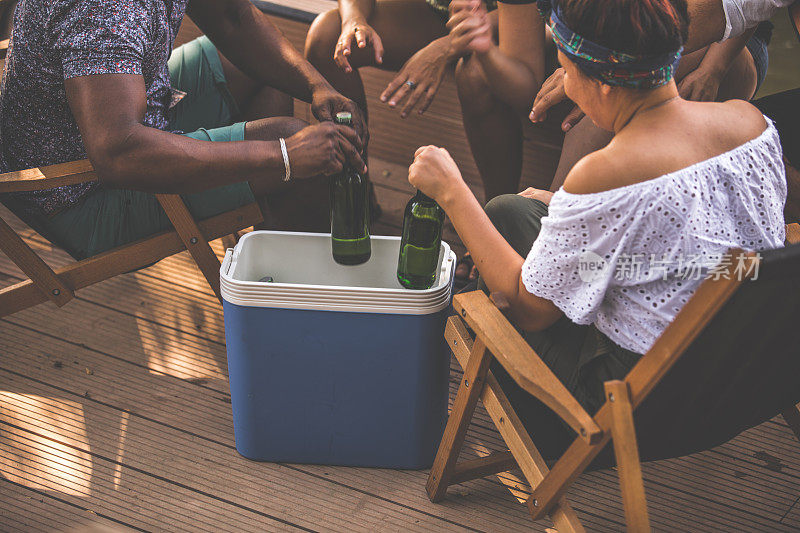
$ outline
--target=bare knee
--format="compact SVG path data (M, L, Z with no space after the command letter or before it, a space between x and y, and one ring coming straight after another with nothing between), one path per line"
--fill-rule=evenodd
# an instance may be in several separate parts
M307 36L305 47L305 57L313 64L318 64L332 61L335 47L341 31L341 18L338 9L333 9L317 16L310 27Z
M245 140L265 140L267 141L290 137L304 128L309 124L300 119L292 117L275 117L251 121L247 122L245 126Z
M718 101L725 101L731 99L738 99L749 100L753 97L757 87L758 79L758 74L755 66L755 62L749 51L745 48L740 52L731 65L720 86L718 94Z
M461 59L457 64L455 74L459 98L465 111L474 114L484 114L490 112L494 106L494 98L491 92L483 70L478 61L470 56Z

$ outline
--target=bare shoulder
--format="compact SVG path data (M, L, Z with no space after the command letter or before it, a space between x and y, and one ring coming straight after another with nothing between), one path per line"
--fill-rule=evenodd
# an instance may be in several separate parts
M762 134L767 127L767 123L763 114L753 105L743 100L730 100L723 103L715 104L723 109L728 119L723 127L730 134L737 137L738 144L742 144ZM726 127L729 125L733 127Z
M585 156L575 164L568 174L563 185L565 191L574 194L587 194L617 188L625 182L619 178L625 174L619 164L619 159L614 156L614 149L611 145Z
M582 158L568 174L563 187L565 191L575 194L586 194L608 190L655 178L676 171L726 152L760 136L768 126L766 120L759 110L747 102L739 100L732 100L724 103L708 103L684 102L682 108L670 116L651 117L637 125L620 133L604 148Z

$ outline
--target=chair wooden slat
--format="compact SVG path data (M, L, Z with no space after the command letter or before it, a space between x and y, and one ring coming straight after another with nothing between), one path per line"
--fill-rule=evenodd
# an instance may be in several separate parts
M648 533L650 529L647 507L633 416L633 409L627 384L623 381L616 380L605 383L606 399L610 403L612 423L611 430L627 526L627 532L632 533Z
M186 248L190 253L218 299L222 302L220 290L219 271L221 265L218 258L210 247L207 239L195 221L180 195L156 194L158 200L177 232Z
M490 475L508 471L516 468L517 464L510 450L505 452L496 452L483 457L463 461L457 464L450 479L450 484L459 484L470 480L483 478Z
M28 276L36 288L48 299L60 307L64 305L72 299L74 295L72 290L66 285L62 281L53 271L1 217L0 219L0 249L19 267L22 272Z
M533 485L539 483L549 472L548 466L491 371L487 374L485 386L480 399L526 478ZM473 342L463 321L458 317L451 317L447 322L445 337L455 356L464 369L466 366L473 346ZM575 512L564 497L551 510L551 517L559 532L581 532L583 528ZM457 483L452 479L450 483Z
M185 249L177 232L173 230L149 237L99 255L66 266L55 271L56 275L75 291L117 275L148 266L164 258L180 252ZM208 240L212 240L259 223L263 220L261 211L258 205L254 203L199 222L199 228ZM0 317L6 316L46 301L46 297L37 289L31 280L26 280L0 290Z
M794 223L786 226L786 239L788 243L792 244L796 244L800 243L800 224Z
M463 377L451 410L437 454L431 469L426 488L430 499L434 502L439 501L443 498L455 467L458 455L462 447L471 418L480 396L491 361L491 357L482 341L478 340L474 343L466 365Z
M730 259L727 271L729 276L706 281L700 286L675 319L666 329L653 346L632 369L625 380L629 387L633 406L638 407L679 358L747 279L744 275L739 279L733 270L736 261ZM571 484L591 463L608 443L611 426L611 409L607 401L595 415L594 420L604 432L603 438L596 445L589 445L577 438L553 467L550 474L533 491L527 503L534 519L541 519L553 504L564 495ZM733 249L728 255L733 259L743 253L749 261L757 261L757 255Z
M89 160L76 161L0 174L0 193L39 191L67 185L72 185L96 180L97 176Z
M495 357L521 387L551 408L583 438L588 442L597 442L601 436L601 431L585 410L516 330L510 324L502 313L481 290L455 296L453 305L469 325L487 345Z

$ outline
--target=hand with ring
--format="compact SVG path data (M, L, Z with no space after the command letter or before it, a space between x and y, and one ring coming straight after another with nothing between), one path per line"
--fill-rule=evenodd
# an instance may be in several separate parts
M441 43L434 41L433 43L415 53L404 65L380 96L381 101L386 103L393 108L403 104L400 116L405 119L416 106L420 115L425 112L432 102L440 86L445 73L445 69L450 59L446 50Z
M358 48L365 48L370 44L374 51L376 64L382 64L384 51L381 39L377 32L363 20L347 20L342 22L342 30L334 51L334 60L336 64L346 72L352 72L353 69L349 61L353 40L357 43Z

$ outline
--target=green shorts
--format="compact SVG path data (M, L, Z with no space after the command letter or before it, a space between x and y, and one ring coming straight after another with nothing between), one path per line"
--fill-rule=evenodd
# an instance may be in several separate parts
M76 204L51 216L39 215L29 222L33 227L52 242L60 246L77 259L83 259L171 228L171 223L154 194L120 189L108 189L100 187ZM204 36L174 50L169 61L169 68L172 87L187 94L170 111L170 130L188 132L186 136L196 139L217 142L240 141L244 139L245 122L232 123L238 113L238 108L227 86L219 56L213 44ZM200 221L255 201L248 183L243 182L193 194L182 195L191 214Z

